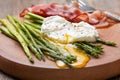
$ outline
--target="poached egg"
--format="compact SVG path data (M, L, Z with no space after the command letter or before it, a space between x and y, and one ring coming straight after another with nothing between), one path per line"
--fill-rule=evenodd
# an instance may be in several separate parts
M85 66L89 60L89 58L85 53L84 51L80 50L78 50L75 46L70 43L73 43L79 41L85 41L92 42L96 41L96 37L98 37L99 36L97 31L94 26L91 25L87 23L82 21L83 22L76 23L72 23L63 18L59 16L52 16L45 18L41 27L41 33L46 37L53 42L58 46L59 46L61 53L65 54L63 55L67 55L71 54L77 57L77 61L73 62L71 65L75 68L80 68ZM58 60L57 62L56 60L56 65L60 68L65 68L66 66L66 64L60 60Z
M48 37L50 39L56 41L60 43L72 43L78 41L84 41L93 42L97 39L95 38L98 37L98 33L94 26L91 25L87 23L82 21L83 22L76 23L72 23L63 18L59 16L52 16L45 18L41 27L41 33L42 33Z

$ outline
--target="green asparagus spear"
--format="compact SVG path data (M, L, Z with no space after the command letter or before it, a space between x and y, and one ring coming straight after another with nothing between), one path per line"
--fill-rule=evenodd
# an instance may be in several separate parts
M100 55L103 51L103 49L102 45L98 44L95 44L91 42L85 42L85 41L82 43L88 44L86 45L93 47L91 48L95 48L98 52Z
M81 42L79 43L75 43L75 44L79 50L80 49L85 50L87 54L92 56L98 58L100 53L103 51L101 50L96 49L98 48L93 48L93 47L85 43Z
M6 35L13 39L17 40L8 30L6 27L2 26L1 28L0 26L0 30ZM29 40L25 37L24 38L26 41L28 45L29 43L29 48L35 53L39 53L37 51L32 45ZM36 54L36 55L39 60L39 55ZM41 57L40 58L41 60Z
M1 26L0 29L2 32L3 33L11 38L16 40L15 36L11 34L7 28L3 26Z
M28 29L34 36L35 37L40 41L46 46L50 48L51 49L56 50L54 51L59 51L57 47L53 46L54 45L49 42L49 41L42 37L42 36L39 30L39 33L37 29L37 31L31 27L29 26L31 25L25 24Z
M33 37L30 32L27 29L23 24L22 22L19 21L20 21L13 17L13 20L16 21L16 23L18 23L18 26L20 30L20 28L23 29L25 33L25 32L29 39L29 38L33 46L33 47L30 46L31 48L33 48L32 50L35 52L36 57L40 60L41 58L43 61L45 61L45 59L43 54L40 48L39 48L39 46L36 44L36 42L34 41ZM22 34L24 36L24 34ZM33 47L34 47L34 48ZM36 50L35 50L36 49Z
M96 42L104 44L110 46L116 46L116 43L114 42L106 41L99 38L96 38Z
M41 30L41 25L40 24L36 24L26 20L25 19L24 23L28 24L32 27L36 29Z
M30 18L42 21L44 20L44 17L37 15L29 12L23 17L28 18Z
M31 62L35 62L34 61L31 54L30 53L29 48L28 50L28 45L27 44L22 37L16 30L14 26L7 20L5 19L1 19L3 20L0 20L1 23L8 29L11 34L15 36L18 41L19 41L25 52L27 56Z

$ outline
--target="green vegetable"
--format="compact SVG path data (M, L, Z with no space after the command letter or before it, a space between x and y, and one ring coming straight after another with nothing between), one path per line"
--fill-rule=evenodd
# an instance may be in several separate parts
M3 33L19 42L23 48L27 56L31 62L35 62L34 61L31 54L30 55L30 50L34 53L39 60L42 60L40 59L44 60L44 55L46 55L52 58L54 61L59 60L63 61L66 64L70 67L72 67L71 64L73 62L76 60L76 57L70 54L66 56L61 53L57 46L50 42L41 35L40 30L37 25L32 23L30 20L21 22L21 21L16 18L12 16L7 16L7 19L2 19L1 22L3 26L0 27L0 29ZM32 15L32 20L35 20L33 19L37 16ZM31 13L29 16L31 17ZM39 19L38 17L37 19Z
M87 44L87 45L92 47L93 48L94 48L100 52L97 53L101 54L102 51L103 53L103 49L102 45L98 44L95 44L91 42L82 42L86 44Z
M14 35L12 35L6 27L2 26L1 25L0 29L3 33L9 37L13 38L11 39L16 39Z
M39 20L43 21L44 19L44 17L37 15L29 12L23 17L27 18L30 18ZM26 16L27 16L28 17L26 17Z
M31 44L29 46L35 54L37 58L40 60L42 59L44 61L45 61L44 56L42 52L36 43L36 42L34 41L33 36L29 33L29 31L26 29L26 27L23 25L24 24L15 18L13 17L13 19L16 23L18 23L18 25L16 25L17 28L25 40L26 39L27 42L28 42L28 44ZM25 34L27 35L28 39L25 38L26 37ZM12 17L11 17L12 20ZM32 47L31 47L32 44ZM23 31L22 31L23 30ZM29 39L29 40L28 40Z
M39 24L33 23L29 21L25 20L24 23L29 25L34 28L39 30L40 32L41 28L41 25Z
M82 49L86 51L86 53L94 57L98 58L99 57L99 53L100 55L103 51L103 49L102 45L98 44L97 43L100 43L110 46L116 46L116 43L114 42L106 41L99 38L96 38L96 42L98 42L96 43L89 42L84 42L86 41L75 43L75 45L76 45L78 49Z
M27 24L25 24L26 28L30 31L32 35L36 38L43 44L49 48L55 50L55 51L59 51L57 47L50 43L47 39L43 38L40 32L39 30L39 32L37 31L29 25Z
M76 48L81 49L85 51L86 51L87 54L97 58L99 57L99 53L100 55L103 51L103 49L101 45L96 45L92 43L88 42L79 42L77 43L73 43L78 47Z
M110 46L116 46L116 43L114 42L106 41L99 38L96 38L96 42L104 44Z
M14 26L15 25L12 25L7 19L3 19L1 20L0 21L7 29L8 29L11 34L15 36L15 37L19 42L23 48L27 56L31 62L35 62L34 61L31 54L30 53L29 48L28 50L28 45L27 44L22 37L17 31Z
M42 17L38 15L28 12L24 17L25 18L31 21L32 22L36 23L41 25L43 23L44 17Z

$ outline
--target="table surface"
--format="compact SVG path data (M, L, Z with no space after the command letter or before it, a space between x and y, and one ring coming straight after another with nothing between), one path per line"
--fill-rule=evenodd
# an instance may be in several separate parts
M32 5L33 4L38 4L39 1L41 3L43 1L43 2L47 2L48 4L49 0L44 0L40 1L42 0L4 0L6 1L0 0L0 7L3 7L1 8L0 8L0 12L3 12L1 13L0 14L0 18L6 17L4 16L7 15L9 12L10 15L14 15L19 14L19 10L20 11L26 7L28 7ZM120 13L120 0L85 0L83 1L96 8L98 8L108 10ZM0 72L0 80L18 80L6 74L1 71ZM120 76L116 76L118 77L114 77L110 79L107 80L120 80ZM15 4L13 5L11 5L13 1L14 1ZM56 0L51 0L49 1L53 2ZM64 3L65 0L61 0L61 3L63 1ZM2 8L6 7L6 9L4 9Z

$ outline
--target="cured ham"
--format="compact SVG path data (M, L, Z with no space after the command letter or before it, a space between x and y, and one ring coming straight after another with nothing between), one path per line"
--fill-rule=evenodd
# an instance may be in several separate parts
M31 12L38 15L45 17L53 16L57 15L63 17L67 20L71 22L77 23L81 21L83 21L87 22L92 25L95 25L100 26L98 25L104 26L108 26L109 24L109 22L107 22L107 19L106 15L105 15L101 12L100 11L96 11L92 13L88 13L81 10L79 8L77 4L77 3L72 4L72 6L65 5L61 5L54 3L50 4L43 4L35 5L29 8L24 9L20 14L21 18L22 17L28 12Z

